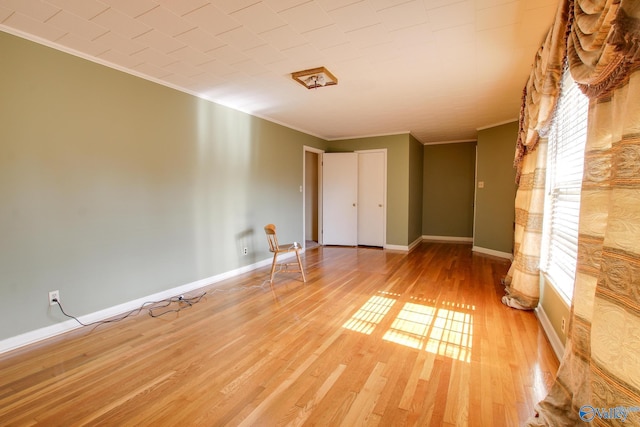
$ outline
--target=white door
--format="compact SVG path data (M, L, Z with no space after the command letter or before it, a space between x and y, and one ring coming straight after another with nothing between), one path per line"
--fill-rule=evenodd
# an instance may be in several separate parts
M330 245L356 246L358 242L357 235L358 228L357 203L358 179L358 153L323 153L323 171L322 175L323 185L323 244Z
M363 152L358 153L358 245L373 246L384 247L385 215L386 164L385 157L385 153L381 151Z

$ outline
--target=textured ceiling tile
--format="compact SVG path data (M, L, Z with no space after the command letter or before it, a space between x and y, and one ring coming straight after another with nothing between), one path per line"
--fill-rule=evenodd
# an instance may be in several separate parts
M114 49L111 49L100 54L98 57L103 60L110 63L115 64L117 68L134 69L136 65L139 65L141 61L127 54L118 51Z
M184 62L178 61L163 66L163 69L170 72L174 75L185 76L191 80L192 77L197 77L205 72L200 68Z
M435 39L441 44L452 47L464 44L476 43L478 40L476 29L474 23L453 27L444 28L434 32Z
M148 25L155 28L164 33L172 37L187 31L195 27L195 23L184 20L176 14L161 6L159 6L146 12L136 18Z
M429 22L433 25L434 30L438 30L447 28L451 28L475 22L475 13L476 13L473 1L466 0L461 2L433 9L428 9Z
M255 4L260 2L260 0L211 0L211 3L224 12L228 14L232 14L237 11L251 6Z
M252 59L246 59L248 60L233 64L233 68L246 74L249 76L258 76L263 75L268 73L268 70L256 61Z
M182 16L204 6L210 2L207 0L162 0L161 5L179 16Z
M551 26L553 21L557 7L555 4L550 6L541 7L533 9L529 9L525 11L525 17L519 25L519 35L518 40L527 40L527 34L546 34ZM543 37L535 38L534 36L532 43L539 46L543 41Z
M161 68L175 61L175 59L170 56L151 48L148 48L141 51L134 53L132 56L139 60L153 65L159 68Z
M332 58L333 62L350 62L355 61L364 56L360 50L355 47L353 43L349 42L329 47L321 50L324 55L329 58Z
M429 49L431 43L435 42L435 36L429 23L423 23L425 24L420 24L402 28L395 30L390 33L396 42L401 42L402 44L401 49L417 49L420 51Z
M274 75L280 75L289 76L293 72L302 70L297 62L289 58L285 58L285 59L268 64L268 67Z
M374 45L368 47L362 48L362 52L368 57L370 62L378 67L386 63L393 62L390 66L395 69L415 65L415 61L408 61L404 58L400 57L401 53L397 45L392 42L385 43Z
M223 46L226 43L207 32L202 29L197 27L179 35L174 38L185 44L187 44L201 51L206 52Z
M325 56L313 46L309 44L291 47L283 51L286 55L303 66L299 69L315 68L323 65ZM296 69L291 71L297 71Z
M171 58L196 66L207 62L211 60L212 56L208 54L202 52L189 46L186 46L171 52L168 54Z
M94 43L87 39L83 37L79 37L74 34L68 33L56 41L59 43L63 44L67 47L78 52L88 55L93 56L97 56L105 51L104 47Z
M174 86L178 88L187 88L195 83L191 78L186 77L182 74L171 74L164 77L163 76L163 80Z
M313 45L318 49L321 50L329 48L333 46L341 45L348 42L349 40L343 32L335 28L335 24L330 26L324 27L304 33L303 36Z
M184 18L193 23L199 26L204 30L214 35L222 33L238 27L241 25L238 21L227 15L210 4L204 6L185 15Z
M128 0L100 0L100 1L125 14L130 17L134 18L156 7L157 7L158 3L152 0L134 0L136 1Z
M281 27L261 33L260 36L262 38L279 50L284 50L289 48L308 43L307 39L287 25L288 26Z
M139 43L147 46L166 54L170 52L186 46L186 44L155 29L141 35L134 40Z
M555 11L559 5L559 0L525 0L525 7L527 10L531 10L539 8L545 8L550 7L555 13Z
M110 8L91 19L91 21L109 29L127 38L133 38L151 30L151 28L143 23L132 18L124 13L112 8Z
M263 3L256 3L256 4L240 9L230 14L247 28L253 32L258 34L267 31L286 25L286 22L275 12L269 8Z
M424 0L425 7L427 10L432 9L440 8L446 6L451 5L453 1L451 0Z
M249 59L248 56L241 52L237 49L229 45L225 45L221 47L208 52L209 57L217 60L229 65Z
M318 2L325 11L330 11L344 7L355 3L362 2L362 0L318 0Z
M21 31L26 32L42 39L53 41L57 40L65 34L65 31L47 24L41 22L31 17L15 12L3 21L3 24L11 28L19 29Z
M0 0L0 6L13 10L33 19L40 22L44 22L53 16L61 10L60 8L45 2L38 2L19 0Z
M217 35L218 38L227 43L233 46L241 51L253 48L265 44L265 40L259 37L244 27L239 27Z
M292 8L312 0L263 0L263 4L264 3L276 12L280 12L284 10Z
M95 0L46 0L46 2L58 7L63 8L69 12L75 14L84 19L89 19L107 9L108 7L105 3Z
M199 68L212 75L215 75L221 77L234 73L235 71L230 65L214 59L204 63L198 65Z
M110 31L107 33L102 35L93 41L95 43L101 46L105 49L114 50L124 55L130 55L145 48L145 45L135 40L123 37L122 35Z
M254 59L260 63L266 65L286 59L286 56L272 46L268 44L264 44L254 48L248 49L244 52L247 56Z
M326 26L333 24L333 21L328 14L319 7L317 3L313 2L307 2L278 13L297 31L302 33Z
M428 19L424 6L421 0L416 0L401 4L396 6L383 9L377 12L386 28L391 31L427 23Z
M9 9L0 6L0 24L4 23L2 22L4 21L15 12Z
M497 28L516 23L523 20L524 14L524 3L520 2L511 2L507 4L483 9L477 11L476 20L476 27L478 31L494 28Z
M375 12L375 11L368 2L361 1L330 11L329 14L335 21L338 26L344 31L351 31L362 28L371 26L380 23L381 19Z
M401 4L407 2L407 0L371 0L368 2L372 4L375 11L379 11L388 8L400 5Z
M382 24L378 24L352 31L346 33L347 37L359 48L368 48L373 46L385 44L393 41L392 37L386 30Z
M138 64L134 69L144 75L150 76L151 78L160 79L170 74L163 69L152 64L147 62L143 62L145 63Z
M197 79L192 81L186 88L195 92L199 94L204 94L213 87L224 84L227 80L218 76L208 73L202 74L204 75L199 75Z
M77 16L65 11L61 11L49 19L47 23L60 29L66 32L72 33L81 38L91 40L109 31L106 28L94 22L85 20Z
M509 3L513 3L520 2L517 0L476 0L476 6L477 10L481 10L487 8L491 8L499 6L503 6L509 4ZM542 0L537 0L540 1Z

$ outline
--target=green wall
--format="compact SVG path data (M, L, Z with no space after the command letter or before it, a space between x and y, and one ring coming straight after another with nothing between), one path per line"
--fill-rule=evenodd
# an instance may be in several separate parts
M76 315L85 315L269 259L262 227L268 222L276 222L281 239L302 241L303 145L330 151L387 149L387 245L410 246L435 225L429 201L434 192L430 180L432 150L446 151L456 145L424 148L411 134L374 137L329 142L76 57L0 32L0 237L0 289L6 297L1 300L0 340L49 326L66 319L47 305L48 290L59 290L66 309ZM516 123L480 131L478 142L478 179L486 182L485 190L478 190L475 245L499 251L511 252L514 188L512 162ZM467 231L437 231L437 235L468 235ZM433 179L450 181L451 170L441 170L447 176ZM451 155L467 163L467 154ZM245 246L250 255L240 255Z
M484 188L477 188L476 201L474 247L508 254L512 253L513 247L515 192L516 194L515 173L513 166L513 160L518 128L517 121L506 124L478 131L477 154L477 183L484 182Z
M262 226L274 221L283 240L302 240L302 162L304 145L324 148L325 141L284 127L19 38L0 32L0 290L4 296L0 301L0 339L49 326L64 319L47 302L48 291L59 289L66 310L76 315L84 315L248 265L269 258ZM243 247L250 248L247 256L240 255Z
M424 189L423 176L424 172L423 151L424 146L414 137L410 134L409 147L409 195L408 218L408 244L411 244L422 239L422 226Z
M391 245L407 246L409 242L409 184L410 134L404 134L332 141L327 144L327 152L341 152L387 148L387 207L386 244Z
M474 211L476 146L475 142L460 143L438 144L424 146L424 188L422 226L422 234L426 236L473 238L473 217Z
M566 334L568 330L568 322L570 318L570 303L566 302L546 279L543 273L541 273L541 292L539 305L542 307L552 327L562 344L566 345ZM562 320L565 319L565 331L562 330Z

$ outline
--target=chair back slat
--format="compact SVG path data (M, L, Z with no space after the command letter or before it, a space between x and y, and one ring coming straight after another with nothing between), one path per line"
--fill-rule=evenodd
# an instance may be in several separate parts
M276 228L274 224L269 224L264 227L264 228L267 238L270 252L275 252L277 251L279 247L276 234Z

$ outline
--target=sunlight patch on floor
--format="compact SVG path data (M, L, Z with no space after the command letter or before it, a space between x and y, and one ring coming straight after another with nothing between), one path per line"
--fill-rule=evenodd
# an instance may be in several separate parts
M343 326L344 328L369 335L386 315L396 301L395 299L378 296L372 296Z
M472 305L444 301L439 304L432 300L425 300L412 297L413 302L406 302L382 338L387 341L451 358L459 361L470 362L473 336L473 317L472 313L476 307ZM342 326L345 328L370 335L376 327L388 313L397 299L386 296L373 296Z

